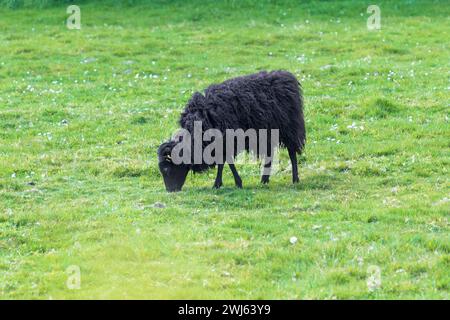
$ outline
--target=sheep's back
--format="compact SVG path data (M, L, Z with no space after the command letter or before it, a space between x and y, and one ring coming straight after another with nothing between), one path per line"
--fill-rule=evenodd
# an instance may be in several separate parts
M207 88L204 96L199 93L194 94L182 115L180 123L184 129L192 129L193 121L202 121L203 129L215 128L225 133L226 129L279 129L281 143L287 146L291 145L298 150L302 148L305 138L301 91L298 81L291 73L284 71L275 71L271 72L263 72L231 79L219 84L212 85Z

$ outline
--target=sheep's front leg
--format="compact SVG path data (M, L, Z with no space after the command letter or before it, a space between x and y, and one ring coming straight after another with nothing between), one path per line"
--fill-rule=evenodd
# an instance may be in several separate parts
M266 161L264 165L263 174L261 178L261 183L265 184L269 183L270 175L271 171L271 167L272 163L271 158L270 160L266 159Z
M236 169L234 164L229 164L229 166L233 174L234 180L235 180L235 184L238 188L242 188L242 181Z
M222 185L222 174L224 165L222 164L218 164L217 174L213 188L219 189Z

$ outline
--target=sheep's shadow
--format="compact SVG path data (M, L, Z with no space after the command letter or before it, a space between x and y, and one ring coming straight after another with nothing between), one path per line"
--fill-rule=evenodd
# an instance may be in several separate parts
M195 181L173 196L169 196L184 207L194 209L205 208L203 209L216 208L220 211L234 210L238 209L253 210L267 209L276 205L278 200L287 197L294 197L297 199L302 199L297 194L313 190L318 193L327 192L342 182L343 177L323 174L305 176L298 184L292 184L291 180L284 176L273 176L269 184L267 185L260 184L257 180L253 179L246 185L244 180L244 187L241 189L235 187L233 181L228 180L220 189L215 189L211 186L206 186L196 187Z
M331 190L341 179L335 175L321 174L316 175L309 175L303 178L300 178L300 183L293 184L291 180L287 180L285 177L275 176L271 177L271 181L266 185L260 183L260 182L253 181L247 185L245 182L245 178L243 178L243 188L241 189L235 187L233 181L229 184L223 185L220 189L216 189L206 186L196 187L194 183L184 189L184 192L200 195L219 194L239 195L243 193L270 190L270 192L283 192L295 190L299 191L318 190Z

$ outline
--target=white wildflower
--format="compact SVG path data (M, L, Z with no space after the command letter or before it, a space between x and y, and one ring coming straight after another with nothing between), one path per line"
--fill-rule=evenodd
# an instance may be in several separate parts
M367 281L366 281L369 292L373 292L381 287L381 269L377 266L369 266L367 270L368 276Z

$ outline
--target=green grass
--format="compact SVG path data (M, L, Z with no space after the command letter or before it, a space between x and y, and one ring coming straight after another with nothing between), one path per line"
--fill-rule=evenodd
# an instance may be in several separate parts
M377 1L381 9L381 31L367 31L366 2L248 1L129 1L130 6L105 2L81 3L82 30L68 30L65 26L66 6L29 7L16 10L0 9L0 272L0 298L72 299L77 298L179 298L362 299L449 298L450 271L449 200L449 52L450 8L446 1ZM156 148L176 130L179 114L192 93L216 82L264 69L285 69L297 74L304 88L308 141L300 166L300 184L292 186L286 151L281 151L281 168L268 186L260 186L257 166L249 164L238 166L245 189L236 190L229 169L225 170L223 189L213 191L214 172L189 177L182 193L166 194L157 166ZM71 291L66 286L66 269L73 264L81 268L81 289ZM373 265L381 268L381 286L370 292L367 286L368 268ZM164 203L166 208L154 208L155 201ZM299 239L293 246L289 240L293 235Z

